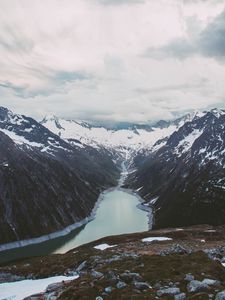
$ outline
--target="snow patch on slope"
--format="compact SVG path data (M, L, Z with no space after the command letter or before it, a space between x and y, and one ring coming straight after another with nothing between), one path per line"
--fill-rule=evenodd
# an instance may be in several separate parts
M199 138L203 131L202 130L194 129L193 131L182 140L179 143L175 149L175 155L176 153L179 157L180 156L184 153L185 153L190 150L192 146L195 141L195 140Z
M117 246L115 245L111 245L104 243L105 244L100 244L96 246L94 246L95 249L100 250L102 251L107 249L110 248Z
M0 131L1 131L14 141L15 143L20 145L25 144L26 144L33 147L43 147L43 144L34 142L31 142L23 137L23 136L18 135L14 132L6 129L1 129L0 127Z
M62 276L51 277L43 279L31 280L26 280L8 283L4 283L0 284L0 299L9 300L21 300L31 295L33 295L39 293L45 292L46 289L50 284L57 283L64 281L68 281L77 279L79 277L78 275L70 277Z
M171 241L172 239L173 238L163 237L150 237L142 239L142 242L147 242L162 241Z

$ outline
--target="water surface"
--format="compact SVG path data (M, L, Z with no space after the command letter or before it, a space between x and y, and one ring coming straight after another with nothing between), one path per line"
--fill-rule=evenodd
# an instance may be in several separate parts
M137 196L129 191L118 187L114 189L107 191L101 195L102 199L96 212L95 218L90 222L64 236L63 236L37 244L35 244L23 247L0 252L0 262L4 262L26 257L44 255L54 253L64 253L76 247L103 237L106 236L137 232L145 231L149 229L148 222L148 212L138 209L137 206L140 202Z
M96 215L95 219L87 224L79 233L75 235L73 239L56 249L55 252L59 253L63 253L69 251L69 250L78 246L95 240L106 236L122 234L135 232L139 232L148 230L148 219L147 212L139 209L138 210L137 206L140 202L137 196L133 194L127 192L126 190L117 188L111 191L105 193L98 209Z

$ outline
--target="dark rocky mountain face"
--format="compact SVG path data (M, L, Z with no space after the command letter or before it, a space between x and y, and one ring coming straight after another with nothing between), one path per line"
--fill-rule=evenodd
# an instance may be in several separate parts
M155 228L162 227L207 223L216 225L225 223L225 116L225 111L212 110L199 118L194 118L191 122L187 122L170 136L164 146L154 153L149 154L147 158L139 155L135 159L135 163L139 171L131 175L127 184L137 189L148 204L155 206Z
M31 118L14 114L5 108L0 108L0 225L0 244L18 240L32 238L62 229L69 225L81 220L89 215L101 191L107 187L115 185L119 172L112 159L107 152L100 152L91 147L70 143L63 140L59 137Z

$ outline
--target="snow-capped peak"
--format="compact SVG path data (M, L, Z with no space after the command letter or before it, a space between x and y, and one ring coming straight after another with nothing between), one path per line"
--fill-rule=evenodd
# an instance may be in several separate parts
M168 122L159 121L155 126L151 126L150 131L148 126L133 126L125 128L119 128L115 130L103 127L92 126L87 123L79 121L60 119L54 116L46 117L41 123L50 130L65 140L77 140L82 144L91 146L97 148L101 147L110 148L126 148L132 150L138 151L142 149L148 149L152 151L156 151L165 144L166 140L164 139L169 137L172 133L182 127L185 123L194 121L205 116L208 112L194 111L176 120ZM164 141L162 143L154 144L160 140ZM215 113L222 112L219 110L213 112Z
M48 130L43 126L39 123L33 119L22 115L15 114L11 111L6 108L0 107L0 131L9 137L16 144L23 147L24 145L29 148L34 147L38 149L42 152L46 152L49 154L53 155L55 150L63 149L68 152L70 145L67 144L54 134ZM55 126L57 125L57 117L51 118L50 122L54 122Z
M50 115L46 115L44 118L40 123L43 123L51 121L57 121L60 119L58 117L53 114L48 114Z
M187 122L191 122L195 120L204 116L207 112L205 111L201 112L203 111L201 111L196 110L192 112L187 114L181 118L179 120L179 124L178 122L179 127L183 125Z
M225 111L221 109L215 108L210 111L214 116L216 116L218 119L221 115L225 115Z
M142 148L146 148L150 149L154 145L157 140L164 138L172 133L178 127L175 125L170 125L166 128L152 127L150 131L148 127L137 126L134 131L134 126L130 128L125 129L125 128L118 129L116 130L103 127L98 127L92 126L86 123L81 122L62 119L57 119L46 119L41 123L50 130L62 138L66 140L70 140L74 139L78 140L82 143L96 148L102 147L109 148L128 148L132 150L138 150Z
M6 122L8 123L21 125L20 124L25 121L23 116L18 114L15 114L10 110L6 108L2 107L0 107L0 122L2 123L6 123Z
M149 125L141 126L133 124L132 126L122 128L112 129L106 128L102 126L93 126L83 121L71 120L60 118L52 114L46 116L40 123L32 123L30 118L15 114L6 108L0 107L0 131L8 131L12 132L8 135L16 135L25 138L28 144L36 142L36 145L40 143L40 140L34 138L33 130L35 126L42 125L65 141L82 148L86 146L90 146L97 149L103 147L109 149L124 149L134 151L138 151L145 149L148 151L154 152L161 148L166 143L168 139L174 132L179 130L184 124L193 122L203 117L208 113L213 113L218 118L225 113L225 111L218 109L214 109L208 112L194 111L174 121L159 121L154 127ZM22 140L14 136L13 140L15 141ZM45 141L41 141L41 144L49 144ZM188 143L185 144L186 149ZM183 143L179 149L183 147Z
M48 127L48 123L49 124L54 124L54 126L60 130L64 130L65 129L61 126L60 121L60 120L57 116L53 115L47 115L40 123L46 127ZM49 129L51 130L50 127ZM47 126L45 126L46 124Z

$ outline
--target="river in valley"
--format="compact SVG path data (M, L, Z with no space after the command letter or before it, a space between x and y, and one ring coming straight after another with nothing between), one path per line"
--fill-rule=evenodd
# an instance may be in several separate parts
M3 262L18 259L24 257L44 255L52 253L64 253L76 247L103 237L113 235L144 231L148 230L151 225L149 223L151 211L149 212L140 209L136 206L140 203L140 198L129 190L123 189L120 187L126 175L123 171L118 187L105 191L100 195L99 204L96 210L94 219L86 224L70 232L69 234L37 244L34 244L23 247L8 250L0 252L0 262Z

